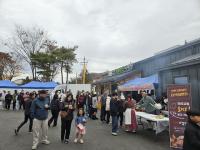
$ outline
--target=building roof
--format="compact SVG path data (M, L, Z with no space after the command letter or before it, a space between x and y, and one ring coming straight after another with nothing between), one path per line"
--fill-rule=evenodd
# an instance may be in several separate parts
M100 80L97 80L94 84L104 83L111 82L115 82L123 80L129 77L134 74L139 73L139 72L134 70L134 71L127 72L119 75L110 76L106 76L106 77Z
M183 49L194 45L199 43L200 45L200 38L187 42L184 43L186 44L181 45L177 45L170 48L168 48L157 53L153 56L147 58L137 62L133 63L133 65L139 63L143 63L150 60L154 59L161 56L169 54L174 52L183 50Z
M175 65L185 63L192 61L199 60L200 58L200 53L197 53L199 54L189 56L177 61L173 62L172 65Z
M169 65L164 68L158 70L162 71L165 70L172 69L180 67L190 66L191 65L200 64L200 53L197 54L189 56L177 61L173 62Z

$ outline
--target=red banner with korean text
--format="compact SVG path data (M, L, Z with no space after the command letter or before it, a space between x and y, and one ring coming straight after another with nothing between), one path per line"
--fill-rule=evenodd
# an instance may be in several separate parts
M177 149L182 149L183 145L184 136L184 132L187 121L188 118L186 113L191 107L191 89L190 85L169 85L167 91L168 99L169 117L170 124L169 128L170 140L170 147Z

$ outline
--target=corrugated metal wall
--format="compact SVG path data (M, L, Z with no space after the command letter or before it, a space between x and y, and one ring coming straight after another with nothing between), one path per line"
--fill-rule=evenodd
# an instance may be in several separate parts
M198 42L194 44L189 46L186 46L182 49L180 49L176 51L176 49L172 51L174 52L168 53L165 54L167 55L158 55L142 61L133 64L133 68L136 70L141 71L142 75L142 77L150 76L150 75L154 74L159 73L159 78L160 83L159 86L158 92L157 93L160 97L162 93L165 92L168 84L174 84L174 77L179 76L188 76L189 78L189 82L191 83L192 91L193 105L194 109L200 109L200 65L195 65L188 67L176 69L160 72L160 73L157 71L160 69L165 67L173 62L177 61L186 57L200 53L200 42Z
M184 76L188 76L189 80L189 82L191 85L192 94L192 98L193 104L192 103L193 109L200 109L200 65L194 65L192 66L184 67L176 69L169 70L161 72L160 75L160 82L161 80L160 89L160 93L166 92L167 90L167 85L172 84L174 84L174 79L175 77Z
M190 46L182 49L178 51L175 51L171 53L169 53L165 55L158 55L153 57L149 59L144 60L139 62L134 63L133 66L134 69L142 72L142 76L144 77L157 73L159 69L165 67L173 62L177 61L184 58L195 54L200 53L200 43L196 43L198 44L192 45Z

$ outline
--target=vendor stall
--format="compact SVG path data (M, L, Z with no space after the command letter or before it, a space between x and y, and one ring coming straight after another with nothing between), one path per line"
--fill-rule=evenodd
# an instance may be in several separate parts
M164 130L168 130L169 128L169 118L159 115L157 115L149 114L145 112L136 112L136 115L139 121L138 124L143 125L144 123L144 121L149 123L153 125L153 130L154 130L156 134L158 134L164 131Z
M42 82L36 81L32 81L28 83L19 87L22 89L54 89L57 85L57 83L53 82Z
M10 89L18 88L18 86L14 83L9 80L0 80L0 88L8 89L12 88Z

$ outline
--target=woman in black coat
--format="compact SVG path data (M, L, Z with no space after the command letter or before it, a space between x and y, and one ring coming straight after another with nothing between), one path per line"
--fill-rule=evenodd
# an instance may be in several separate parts
M62 116L61 114L61 142L65 142L63 143L67 144L69 143L69 139L71 127L71 125L73 118L73 113L75 109L75 103L73 99L73 95L72 94L68 94L64 102L61 103L60 107L61 113L64 112L66 112L66 116Z
M53 127L57 126L57 121L60 109L59 111L59 104L60 104L58 95L56 94L55 94L51 102L50 107L52 115L53 116L49 119L48 124L49 128L50 127L52 122L54 121Z

